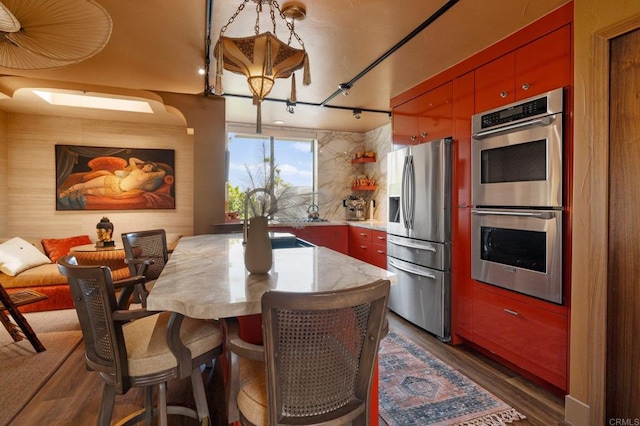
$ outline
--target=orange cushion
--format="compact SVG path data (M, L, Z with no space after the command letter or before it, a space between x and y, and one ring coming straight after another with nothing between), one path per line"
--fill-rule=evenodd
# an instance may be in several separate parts
M50 258L53 263L57 262L58 258L67 255L72 247L82 245L91 244L92 242L88 235L81 235L72 237L60 239L43 239L42 242L46 255Z

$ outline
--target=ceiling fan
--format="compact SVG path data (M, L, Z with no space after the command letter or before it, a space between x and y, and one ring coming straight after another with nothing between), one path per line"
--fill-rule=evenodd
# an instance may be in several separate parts
M0 66L15 69L37 69L54 68L76 63L92 57L103 49L111 36L112 22L110 15L102 6L92 0L1 0L0 5Z

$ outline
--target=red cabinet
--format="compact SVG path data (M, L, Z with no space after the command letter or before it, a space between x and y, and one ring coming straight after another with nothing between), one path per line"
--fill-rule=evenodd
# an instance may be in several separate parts
M567 319L566 315L537 307L530 303L525 303L502 295L507 293L484 290L489 286L477 284L473 300L474 307L473 340L486 349L545 380L561 389L567 389Z
M392 114L393 124L393 141L396 148L409 145L413 145L451 136L453 132L453 116L452 83L448 82L394 108Z
M566 25L550 33L527 44L515 51L494 60L480 67L475 70L476 97L475 102L475 113L485 111L561 87L570 85L572 80L571 72L571 38L570 25Z
M453 144L453 180L452 209L451 274L452 296L451 301L452 339L454 344L460 343L460 337L470 339L472 335L473 313L472 307L473 293L473 281L471 277L471 214L471 119L474 109L474 75L472 71L453 80L453 95L454 103L453 107L454 127L456 137Z
M329 248L344 254L348 254L348 234L346 225L323 225L319 226L306 226L301 228L287 227L269 227L270 231L293 233L297 237L307 241L316 245Z
M561 87L572 87L572 31L573 7L568 5L469 58L392 99L393 109L393 142L395 148L453 135L453 172L451 256L452 343L470 343L495 354L498 360L518 367L562 389L567 390L569 316L571 271L565 271L566 304L558 305L478 282L471 278L471 116L476 113L499 107ZM350 254L363 259L371 258L369 243L350 230ZM571 264L571 233L567 224L565 234L565 264ZM570 194L571 156L567 155L565 169L566 194ZM570 125L566 125L565 152L571 154L573 143ZM571 223L571 197L567 197L565 224ZM572 103L568 96L565 104L566 118L571 121ZM429 111L427 103L436 108Z
M349 226L349 255L365 262L370 263L381 268L386 269L386 232L358 226Z

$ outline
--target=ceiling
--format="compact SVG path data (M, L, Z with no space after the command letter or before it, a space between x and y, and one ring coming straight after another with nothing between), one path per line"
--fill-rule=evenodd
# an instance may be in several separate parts
M395 96L505 37L568 2L564 0L458 0L446 12L405 44L355 81L349 96L337 95L321 106L306 106L301 103L320 105L336 93L339 84L351 81L373 64L446 4L448 0L325 0L319 1L295 0L306 8L306 19L295 22L296 31L304 43L310 59L312 84L303 87L301 72L297 73L297 104L294 114L287 113L285 102L265 101L262 108L263 126L273 125L274 120L285 121L279 126L359 132L371 130L389 122L390 99ZM111 14L113 25L112 36L103 51L80 63L49 70L18 70L0 67L0 89L7 97L0 100L0 110L49 114L106 117L104 111L80 111L76 108L49 106L20 87L57 87L146 97L142 90L191 94L204 94L205 78L196 71L204 65L207 31L207 0L176 1L172 0L95 0ZM245 78L225 71L223 78L227 122L256 123L256 114ZM226 23L243 0L213 0L213 19L211 29L211 46L217 41L221 26ZM245 9L228 28L225 36L252 36L256 17L254 1L249 0ZM289 97L290 80L278 80L268 98L284 101ZM179 122L178 115L158 112L142 120ZM289 35L283 21L277 18L277 36L286 41ZM114 119L137 120L141 114L113 113ZM267 13L261 15L261 32L272 29ZM363 112L360 120L353 118L352 108L382 112ZM215 61L213 57L209 80L215 81ZM293 1L281 0L281 7Z

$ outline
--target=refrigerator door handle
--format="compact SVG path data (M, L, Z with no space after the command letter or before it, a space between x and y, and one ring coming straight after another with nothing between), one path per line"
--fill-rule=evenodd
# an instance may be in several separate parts
M403 222L405 229L407 225L406 210L406 181L407 167L408 157L405 157L403 165L401 182L400 201L400 209Z
M408 194L407 205L407 213L408 221L407 228L413 229L414 221L415 194L415 173L414 166L413 155L410 155L408 161L408 186L407 190Z
M422 244L399 241L396 240L389 236L388 241L389 243L395 245L409 248L413 248L432 252L437 253L437 249L435 247Z
M416 275L422 276L428 278L435 280L436 276L432 274L421 271L413 268L401 266L394 262L392 258L388 258L388 263L395 268L402 271Z

